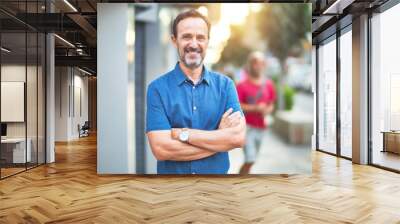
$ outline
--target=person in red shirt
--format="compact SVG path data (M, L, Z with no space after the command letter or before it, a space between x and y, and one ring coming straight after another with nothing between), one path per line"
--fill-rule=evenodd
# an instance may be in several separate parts
M276 99L276 94L273 82L264 76L264 72L266 67L266 63L264 55L260 52L252 52L248 57L246 71L246 76L237 86L237 90L240 103L245 116L247 127L247 135L244 150L245 158L245 162L240 170L240 174L248 174L255 161L258 152L260 148L263 136L268 124L267 125L265 117L269 114L273 112Z

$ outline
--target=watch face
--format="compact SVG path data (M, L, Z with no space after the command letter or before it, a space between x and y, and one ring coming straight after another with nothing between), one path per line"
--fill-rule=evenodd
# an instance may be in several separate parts
M187 131L182 131L179 136L179 139L182 141L187 141L189 136L189 132Z

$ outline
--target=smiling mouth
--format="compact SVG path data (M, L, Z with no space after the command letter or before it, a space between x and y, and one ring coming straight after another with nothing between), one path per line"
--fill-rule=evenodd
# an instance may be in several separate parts
M188 52L186 54L188 58L192 59L196 59L200 57L200 53L199 52L195 52L192 51Z
M184 49L186 53L196 53L200 54L201 53L201 49L194 48L190 47Z
M198 54L201 52L197 51L185 51L186 53L193 54Z

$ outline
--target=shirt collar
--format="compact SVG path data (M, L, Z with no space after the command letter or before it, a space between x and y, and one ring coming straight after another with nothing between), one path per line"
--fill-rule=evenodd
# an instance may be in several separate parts
M185 81L189 80L185 74L184 74L179 65L179 62L177 62L174 69L174 75L178 86L185 82ZM210 75L208 70L203 64L203 67L201 77L199 83L204 82L209 85L210 83Z

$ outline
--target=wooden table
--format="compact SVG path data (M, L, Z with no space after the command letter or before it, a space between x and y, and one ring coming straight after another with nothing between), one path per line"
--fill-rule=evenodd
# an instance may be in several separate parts
M383 133L383 148L382 152L390 152L398 154L400 154L400 131L384 131L380 132Z

